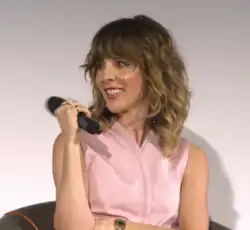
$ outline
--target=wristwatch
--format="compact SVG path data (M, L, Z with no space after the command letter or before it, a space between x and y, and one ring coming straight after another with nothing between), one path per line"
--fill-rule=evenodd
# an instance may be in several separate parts
M125 230L126 228L126 221L122 219L116 219L114 222L114 229L117 230Z

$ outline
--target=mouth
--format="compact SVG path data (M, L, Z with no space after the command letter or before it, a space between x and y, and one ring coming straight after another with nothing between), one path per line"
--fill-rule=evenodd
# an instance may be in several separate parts
M119 96L120 94L124 92L124 89L118 88L108 88L104 89L105 93L108 98L115 98Z

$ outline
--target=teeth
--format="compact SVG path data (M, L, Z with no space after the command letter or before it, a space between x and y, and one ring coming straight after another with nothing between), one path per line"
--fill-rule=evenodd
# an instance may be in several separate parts
M118 89L107 89L106 91L108 95L114 95L119 93L123 91L124 90Z

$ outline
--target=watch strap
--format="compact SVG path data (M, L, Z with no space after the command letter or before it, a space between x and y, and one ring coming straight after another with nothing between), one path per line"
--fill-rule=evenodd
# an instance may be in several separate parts
M126 221L122 219L116 219L114 222L114 229L117 230L125 230L126 228Z

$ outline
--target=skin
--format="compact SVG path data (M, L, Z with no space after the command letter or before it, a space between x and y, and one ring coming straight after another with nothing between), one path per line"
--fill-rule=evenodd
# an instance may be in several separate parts
M106 230L113 230L113 221L108 217L101 220L95 220L95 224L91 222L91 215L86 197L88 197L88 187L85 173L83 153L79 145L79 141L76 118L77 112L73 105L66 104L59 109L56 113L62 132L55 141L53 155L53 172L57 193L57 208L55 216L55 228L58 230L79 230L82 226L86 226L85 229ZM111 60L109 59L104 61L103 66L97 71L96 80L96 84L102 93L108 108L111 112L118 114L120 124L124 126L135 138L139 146L142 143L144 134L144 122L147 114L148 102L144 95L144 82L140 69L122 60ZM179 222L180 230L208 230L208 212L207 201L208 179L208 164L206 156L203 150L192 144L191 144L187 166L185 170L180 193ZM150 225L128 222L126 229L131 230L160 230L165 228ZM123 90L121 94L115 98L110 98L105 91L109 88L118 88ZM82 107L79 109L86 113L89 113L86 108ZM74 188L69 192L64 192L69 187ZM64 213L70 209L69 213ZM81 195L85 192L86 196ZM68 199L68 203L64 202ZM63 217L67 216L67 220ZM83 204L80 207L79 203Z
M117 120L133 135L134 135L139 145L142 141L142 138L144 129L143 128L144 122L148 112L147 110L148 104L147 98L144 97L144 84L142 76L140 69L129 63L125 61L121 60L106 60L101 68L97 71L96 80L96 84L102 93L105 100L107 108L112 112L118 114L119 119ZM113 99L108 98L107 94L104 89L116 88L124 90L117 98Z

